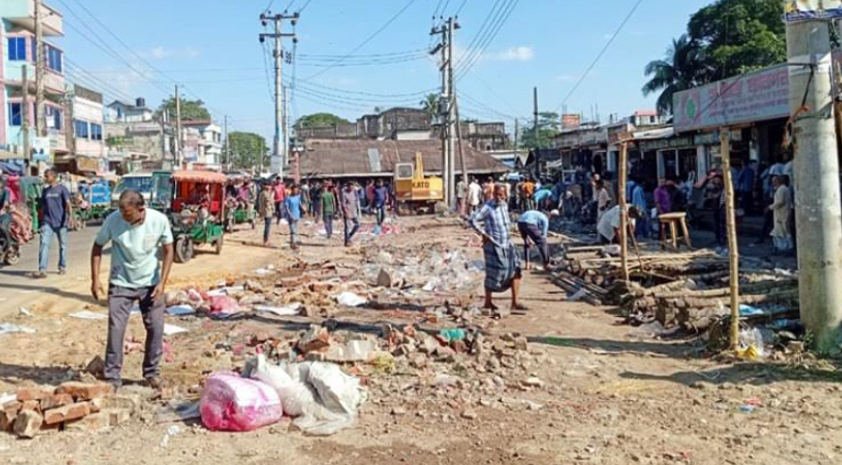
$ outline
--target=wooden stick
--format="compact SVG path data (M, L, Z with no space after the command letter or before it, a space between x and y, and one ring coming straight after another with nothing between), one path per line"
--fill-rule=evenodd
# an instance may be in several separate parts
M739 257L735 219L733 182L731 173L730 152L730 130L724 126L720 131L721 154L724 179L726 220L729 250L731 319L730 334L730 348L734 351L738 350L739 340Z
M628 217L626 193L627 163L627 158L628 144L622 141L620 145L619 164L619 186L618 186L620 214L619 232L620 250L622 269L622 277L627 283L629 280L628 253Z

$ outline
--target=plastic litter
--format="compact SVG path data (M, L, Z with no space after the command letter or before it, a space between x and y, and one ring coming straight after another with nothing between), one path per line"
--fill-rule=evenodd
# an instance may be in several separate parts
M166 308L166 313L173 316L181 316L192 315L196 313L196 310L189 305L183 304L181 305L177 305Z
M465 330L460 328L452 328L450 329L444 329L440 330L438 334L440 338L447 342L460 341L464 340L466 336Z
M248 362L243 372L252 378L256 379L272 387L278 394L285 413L294 417L300 416L312 410L315 403L315 391L310 387L298 379L294 379L282 366L269 364L266 360L265 355L261 354Z
M354 340L341 344L332 344L325 356L328 361L335 362L365 362L370 360L378 348L376 342L372 340Z
M224 295L222 296L216 296L210 297L210 304L212 316L219 318L227 318L241 311L240 308L236 300L229 296Z
M163 449L167 448L169 441L170 437L174 436L180 433L180 428L176 425L172 425L168 428L159 446Z
M2 323L0 326L0 335L10 333L17 333L19 332L27 334L32 334L36 332L36 329L30 327L19 325L12 324L8 323Z
M108 319L108 315L103 314L89 311L85 310L68 315L73 318L91 320L104 320Z
M300 303L295 303L285 306L275 306L259 305L254 307L254 311L261 312L271 313L280 316L293 316L298 314L300 309L301 305Z
M744 304L739 304L739 313L741 317L745 317L761 315L765 314L764 310L751 306Z
M201 419L204 426L213 431L251 431L279 421L283 414L280 399L277 392L268 385L259 381L239 377L235 373L215 373L208 378L202 393L200 404Z
M184 421L199 418L201 417L200 406L200 401L172 401L155 412L155 423L165 423L179 421Z
M164 335L169 336L181 333L187 332L189 331L185 328L180 327L175 325L167 324L165 322L164 329Z
M350 307L356 307L366 304L367 300L360 296L354 293L350 292L343 292L337 296L336 295L336 300L340 305Z
M33 313L28 309L24 307L20 307L19 310L19 315L28 317L32 317L33 315Z

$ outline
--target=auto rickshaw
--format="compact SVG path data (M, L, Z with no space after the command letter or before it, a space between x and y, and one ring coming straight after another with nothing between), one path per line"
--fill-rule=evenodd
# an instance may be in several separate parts
M239 198L239 187L246 182L250 182L248 177L240 175L228 175L228 183L226 189L226 207L225 230L230 233L234 231L234 227L239 224L249 223L253 230L256 226L256 219L255 200L251 194L247 199Z
M167 211L173 230L175 254L175 262L186 263L193 257L196 245L209 244L213 246L216 254L221 254L224 240L225 196L226 177L220 173L205 171L175 171L170 176L171 191L170 204ZM156 197L155 202L163 200ZM164 177L163 172L159 177Z
M107 216L111 209L111 186L108 180L100 178L89 179L81 180L75 183L76 189L72 194L74 206L74 222L76 229L84 229L89 221L98 221L102 220Z

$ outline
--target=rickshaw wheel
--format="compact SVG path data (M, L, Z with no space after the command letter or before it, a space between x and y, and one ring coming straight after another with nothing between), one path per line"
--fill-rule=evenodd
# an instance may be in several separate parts
M20 252L17 246L10 245L5 257L4 261L6 265L11 266L18 264L20 257Z
M194 249L193 243L191 238L186 236L182 236L176 241L175 248L175 261L179 263L186 263L193 257Z

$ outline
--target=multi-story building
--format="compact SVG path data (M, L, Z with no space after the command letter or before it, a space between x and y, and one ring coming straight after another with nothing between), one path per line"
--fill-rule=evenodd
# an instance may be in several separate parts
M222 131L221 127L208 120L183 121L182 124L185 131L196 129L197 133L195 160L189 160L209 168L218 168L223 161L222 156ZM185 153L185 160L188 160L187 153ZM187 138L188 133L185 133L185 138ZM187 148L187 142L184 147Z
M62 102L65 96L64 60L63 51L52 40L63 35L63 18L61 13L46 4L42 6L42 22L45 71L43 78L45 97L44 109L46 118L45 137L38 138L36 133L35 74L37 51L35 32L36 0L1 0L0 5L0 49L2 53L0 64L0 110L0 144L23 156L23 117L25 112L31 131L29 132L31 147L44 149L43 161L47 161L56 155L60 156L68 153L64 112ZM29 93L24 93L23 82L24 68L26 68ZM28 111L23 112L24 104Z
M147 123L153 121L154 115L154 111L146 106L145 98L137 98L134 103L130 103L118 100L116 100L107 106L105 117L106 123Z
M74 151L76 155L99 158L103 158L105 156L103 98L102 94L74 83L73 116Z

